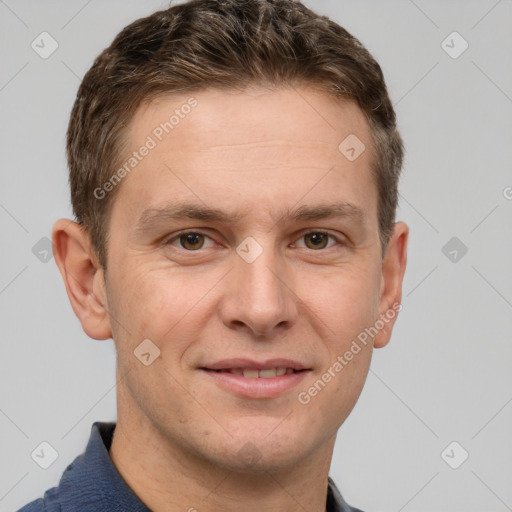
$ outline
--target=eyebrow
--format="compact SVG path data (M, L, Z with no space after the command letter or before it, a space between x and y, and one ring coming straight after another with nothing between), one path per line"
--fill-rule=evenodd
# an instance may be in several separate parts
M145 231L158 224L173 221L189 219L228 224L235 224L241 221L247 214L229 212L201 204L178 201L161 206L148 208L143 211L136 224L135 229L137 233ZM281 222L312 220L320 220L330 218L354 218L360 221L365 221L364 211L359 207L347 202L337 202L333 203L312 205L303 205L297 208L288 208L280 211L275 217Z

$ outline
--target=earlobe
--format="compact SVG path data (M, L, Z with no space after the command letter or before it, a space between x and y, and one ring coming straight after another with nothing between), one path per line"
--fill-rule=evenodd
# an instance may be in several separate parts
M55 261L63 278L66 289L72 308L79 319L83 329L90 338L101 340L111 338L112 335L107 307L107 302L103 270L97 260L88 235L79 224L67 219L60 219L54 225L52 235Z
M390 340L392 329L401 308L402 288L403 281L407 260L407 247L409 228L404 222L397 222L394 226L393 234L390 238L382 264L382 269L381 286L379 304L379 318L382 322L383 326L379 331L374 340L374 348L383 348Z

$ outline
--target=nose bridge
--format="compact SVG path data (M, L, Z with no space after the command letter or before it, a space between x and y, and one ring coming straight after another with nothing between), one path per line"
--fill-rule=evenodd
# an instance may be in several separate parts
M296 306L293 294L286 282L288 275L284 264L270 243L264 244L253 239L246 240L238 248L233 271L232 284L229 289L223 313L225 322L231 327L244 325L257 335L269 334L275 328L279 326L290 325L294 322L297 316ZM268 242L272 237L267 237Z
M279 272L279 266L276 256L272 253L272 249L267 249L253 263L241 262L238 263L245 285L245 295L251 299L253 306L256 306L262 310L276 307L281 301L283 292L282 288L284 285L281 279L278 278Z

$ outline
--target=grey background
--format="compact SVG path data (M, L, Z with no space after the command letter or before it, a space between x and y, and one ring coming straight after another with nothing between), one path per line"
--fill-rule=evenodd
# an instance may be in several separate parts
M370 1L320 0L305 3L331 17L363 41L383 67L407 149L399 216L411 226L409 262L404 285L403 308L389 347L376 351L365 389L352 414L339 433L330 473L349 503L369 511L512 511L512 267L512 188L512 65L512 0L449 1L419 0ZM1 62L0 66L1 164L0 215L2 247L0 278L0 309L2 317L0 412L0 511L13 511L57 483L65 467L84 449L93 422L115 420L115 356L112 341L97 342L86 337L72 311L53 258L44 263L44 237L49 237L54 219L71 216L64 151L65 129L79 82L97 54L131 21L168 5L163 1L29 1L0 0ZM45 471L32 460L31 452L44 440L58 451L58 459ZM48 31L60 46L48 59L42 59L30 46L42 31ZM454 60L440 44L455 30L469 43L469 48ZM470 456L457 470L444 461L460 462L461 447L442 458L441 452L455 440ZM462 48L460 39L447 39L452 52ZM459 241L441 250L454 235ZM461 242L469 249L463 256Z

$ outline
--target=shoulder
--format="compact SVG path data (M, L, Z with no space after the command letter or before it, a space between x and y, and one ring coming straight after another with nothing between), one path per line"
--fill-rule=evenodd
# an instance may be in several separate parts
M328 481L328 489L326 509L327 512L364 512L359 509L351 506L347 504L333 480L329 476Z
M45 512L46 508L45 510L44 504L42 499L38 499L29 503L17 511L20 512Z
M61 508L58 495L58 488L54 487L46 491L43 498L37 499L27 504L16 512L61 512Z

